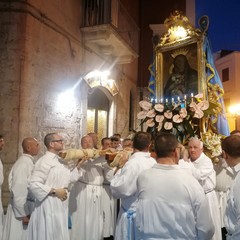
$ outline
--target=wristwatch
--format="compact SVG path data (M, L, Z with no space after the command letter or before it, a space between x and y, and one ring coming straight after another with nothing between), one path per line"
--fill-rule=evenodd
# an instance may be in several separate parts
M52 189L51 194L51 195L55 196L56 194L56 189Z

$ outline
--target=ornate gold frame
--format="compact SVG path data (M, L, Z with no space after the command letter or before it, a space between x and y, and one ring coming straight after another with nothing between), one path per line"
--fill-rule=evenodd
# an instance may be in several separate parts
M195 63L198 74L198 93L203 93L204 99L208 98L207 97L207 89L205 71L205 58L203 52L203 47L204 33L190 25L187 18L176 11L164 22L167 27L167 31L160 39L159 43L155 46L156 74L156 97L158 101L164 98L164 79L166 79L166 69L164 69L164 65L167 62L166 57L174 52L179 51L184 51L191 48L195 45L194 51L196 54L196 59L197 63ZM186 34L182 38L173 36L175 32L179 26L186 30Z

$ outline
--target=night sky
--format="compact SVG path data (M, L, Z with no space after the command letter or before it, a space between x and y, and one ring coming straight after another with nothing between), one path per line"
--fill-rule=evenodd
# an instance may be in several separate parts
M196 25L198 28L198 19L203 15L208 15L209 19L209 25L208 36L211 43L213 53L214 52L222 50L227 50L240 51L240 0L196 0Z

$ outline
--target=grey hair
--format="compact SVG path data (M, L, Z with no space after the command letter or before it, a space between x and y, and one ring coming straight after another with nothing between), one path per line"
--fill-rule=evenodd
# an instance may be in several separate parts
M203 148L203 142L196 136L192 137L189 139L189 142L194 141L199 142L200 146L200 148Z

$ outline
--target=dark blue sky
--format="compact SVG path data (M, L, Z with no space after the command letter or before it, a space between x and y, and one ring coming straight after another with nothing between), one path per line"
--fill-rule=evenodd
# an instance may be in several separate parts
M221 50L231 50L240 51L240 0L196 0L196 24L198 28L198 20L200 16L204 15L208 15L210 23L209 24L208 36L211 43L212 48L213 52Z

